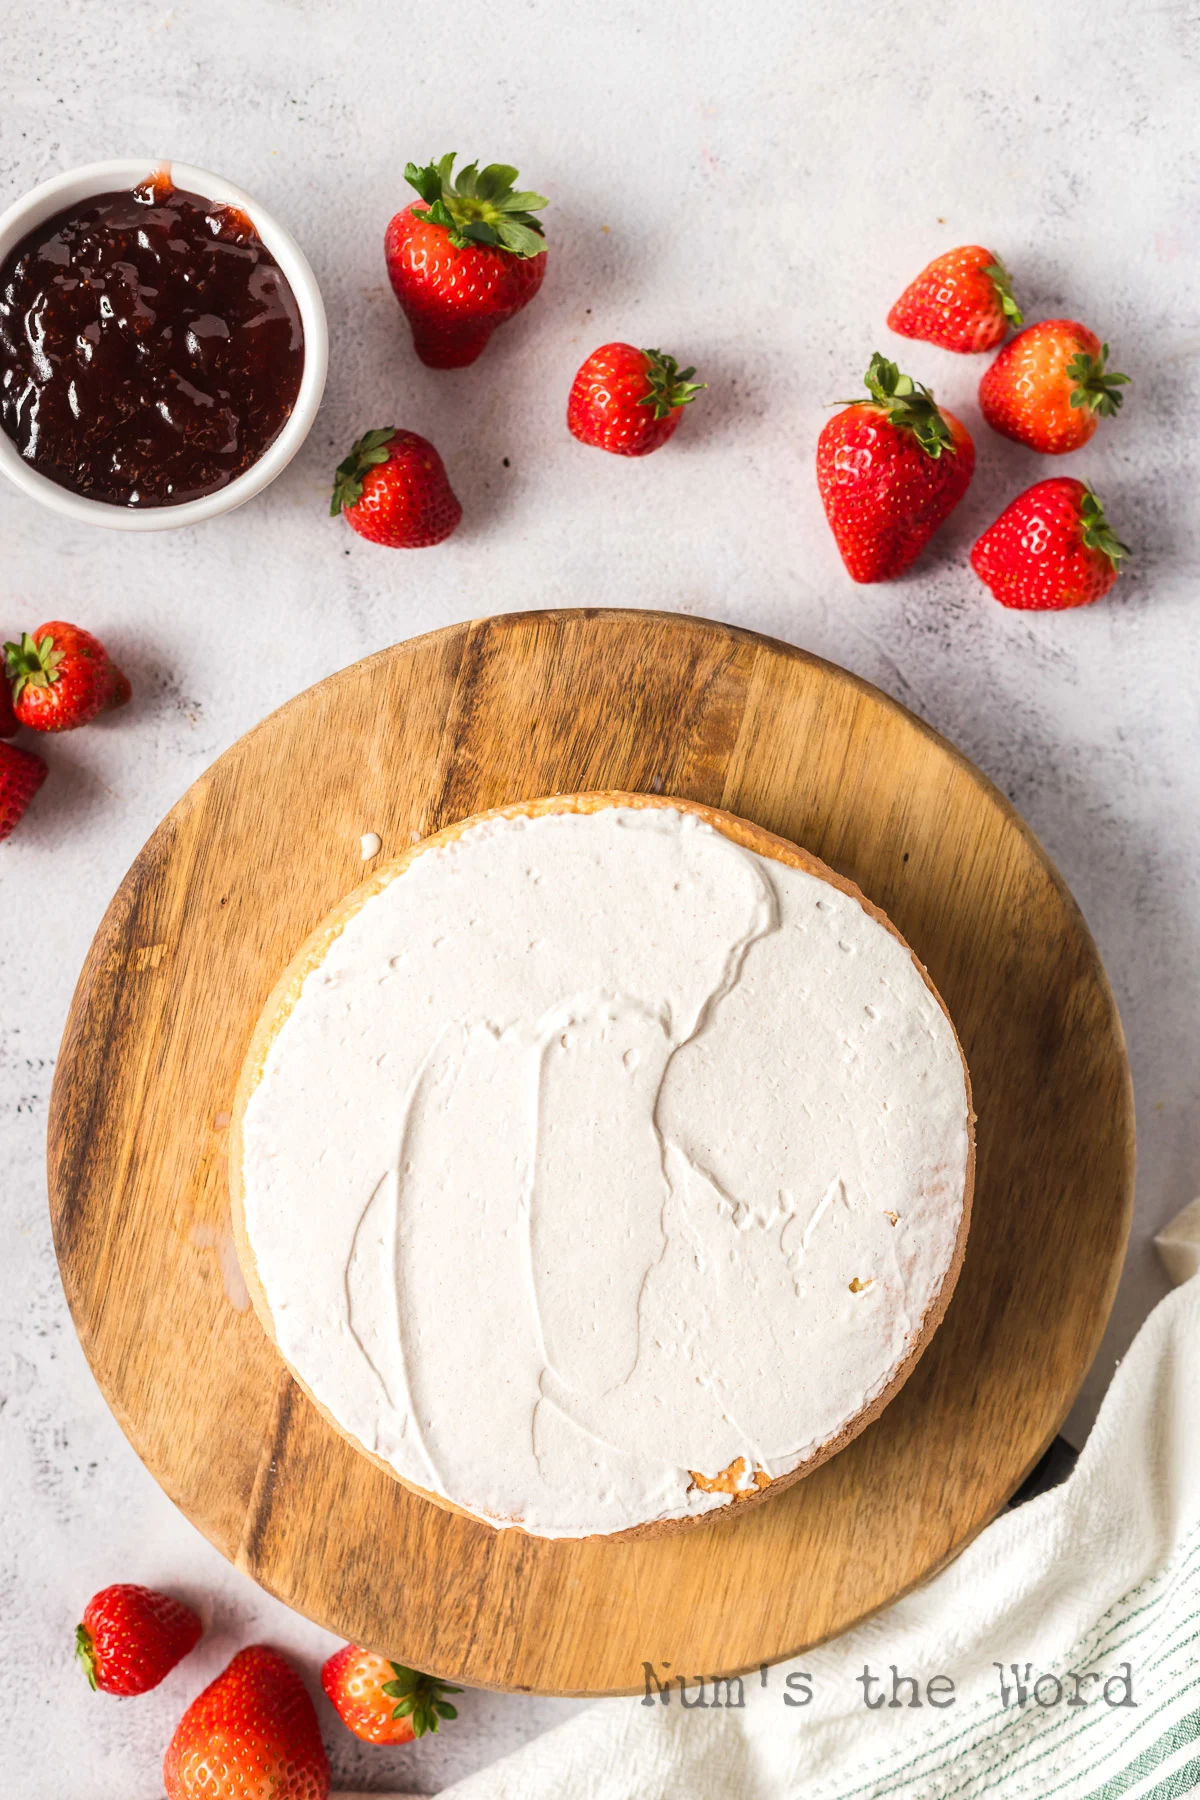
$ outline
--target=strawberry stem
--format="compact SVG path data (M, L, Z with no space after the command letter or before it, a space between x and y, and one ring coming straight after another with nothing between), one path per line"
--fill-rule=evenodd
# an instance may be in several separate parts
M1121 561L1131 554L1129 548L1118 539L1108 523L1102 502L1092 488L1086 488L1080 504L1081 529L1082 541L1087 548L1097 550L1107 557L1115 569L1119 571Z
M676 359L656 349L647 349L641 353L648 359L647 376L649 387L647 393L638 400L637 405L653 406L656 420L665 417L678 407L691 403L695 397L708 384L696 384L690 379L696 372L694 366L679 371Z
M330 507L331 516L336 516L345 508L352 506L361 498L364 479L371 468L386 462L390 453L388 448L398 428L392 427L371 430L355 442L349 455L336 469Z
M81 1622L76 1629L75 1653L82 1666L90 1687L94 1692L97 1687L94 1651L92 1638L86 1627Z
M26 686L47 688L60 678L59 666L63 659L63 652L56 650L51 636L47 635L36 644L28 632L22 634L19 644L11 642L4 644L5 672L12 683L12 695L14 703L19 700Z
M457 1719L457 1709L443 1695L460 1693L462 1689L392 1661L396 1679L382 1684L382 1693L399 1701L392 1713L393 1718L410 1717L417 1738L429 1732L437 1733L440 1719Z
M1067 365L1066 375L1077 383L1070 396L1071 408L1089 407L1101 417L1115 415L1122 405L1124 396L1116 390L1121 386L1129 384L1130 378L1121 373L1107 371L1106 366L1109 348L1105 342L1097 359L1082 350Z
M864 382L874 402L894 426L911 431L923 451L936 461L945 450L956 455L957 449L950 428L937 406L931 391L899 371L897 365L875 352L864 377ZM848 406L864 404L856 399L837 403Z
M456 153L452 153L421 168L410 162L405 169L405 180L414 187L427 206L426 219L448 230L451 243L459 249L474 243L497 248L522 258L531 258L545 251L543 226L532 214L548 205L547 198L532 192L515 190L519 171L507 165L489 165L480 171L476 162L464 168L452 180L452 171Z
M991 280L1003 312L1014 328L1020 328L1024 322L1023 315L1012 291L1010 277L1003 263L997 258L994 262L985 266L983 271Z

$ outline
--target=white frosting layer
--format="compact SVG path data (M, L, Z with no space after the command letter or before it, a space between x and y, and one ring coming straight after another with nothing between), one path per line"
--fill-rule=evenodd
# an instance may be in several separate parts
M731 1503L693 1483L736 1462L778 1477L813 1455L877 1398L907 1354L955 1256L969 1152L967 1092L955 1036L907 950L854 900L824 881L743 849L690 813L610 807L598 812L488 821L425 851L346 923L278 1031L244 1115L244 1223L282 1354L343 1429L409 1479L484 1518L546 1535L601 1534Z

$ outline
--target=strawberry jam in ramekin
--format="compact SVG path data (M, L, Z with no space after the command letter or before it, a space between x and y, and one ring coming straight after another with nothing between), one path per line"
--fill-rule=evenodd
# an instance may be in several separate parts
M110 505L140 509L180 504L219 491L251 467L278 436L295 406L304 366L304 337L298 304L289 284L245 213L175 187L160 174L130 191L97 194L46 219L17 244L0 267L0 425L30 466L64 489Z

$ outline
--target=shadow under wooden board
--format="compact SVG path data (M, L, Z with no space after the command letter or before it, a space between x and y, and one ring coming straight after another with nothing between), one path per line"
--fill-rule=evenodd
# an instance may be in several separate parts
M48 1143L55 1246L76 1326L102 1391L139 1454L171 1497L216 1546L280 1599L348 1638L467 1684L567 1694L640 1690L645 1660L690 1675L730 1673L784 1657L844 1629L942 1566L998 1511L1053 1437L1102 1336L1127 1240L1133 1177L1133 1099L1114 999L1080 912L1039 846L1002 796L962 756L897 704L835 666L749 632L677 615L610 610L525 613L474 622L397 645L309 689L240 740L182 797L137 858L102 922L75 993L54 1087ZM225 1147L230 1105L251 1027L282 968L321 918L364 878L359 834L377 831L386 856L460 816L540 794L589 788L665 792L727 808L801 844L856 880L908 938L946 1000L969 1059L979 1123L975 1216L961 1279L944 1324L897 1400L843 1453L773 1501L662 1537L611 1543L548 1541L491 1529L421 1500L371 1464L328 1426L295 1385L243 1299L230 1237Z

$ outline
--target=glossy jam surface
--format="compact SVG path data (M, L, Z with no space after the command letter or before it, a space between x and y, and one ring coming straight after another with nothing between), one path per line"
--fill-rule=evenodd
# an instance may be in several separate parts
M304 364L303 330L295 294L247 217L155 178L137 189L94 196L42 222L17 245L0 267L0 425L34 469L68 490L113 505L143 509L179 504L218 491L251 467L277 437L295 406Z

